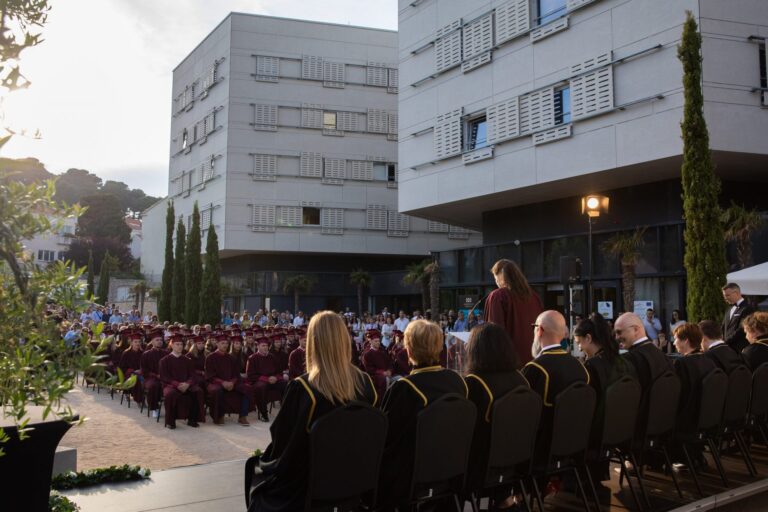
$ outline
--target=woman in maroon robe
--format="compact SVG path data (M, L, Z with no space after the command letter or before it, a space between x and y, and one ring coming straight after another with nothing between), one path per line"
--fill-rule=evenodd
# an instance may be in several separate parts
M392 374L392 361L387 351L381 347L381 339L377 333L369 335L369 346L362 354L361 361L364 369L372 378L377 392L381 397L386 392L388 381Z
M194 375L193 379L196 385L200 386L204 389L205 385L205 360L206 356L205 349L205 343L201 336L192 336L191 340L192 344L185 356L192 361L194 366Z
M532 289L517 265L511 260L502 259L496 262L491 270L498 288L489 294L484 307L484 316L485 322L494 323L503 327L509 335L521 365L529 362L532 358L531 349L533 338L533 330L531 326L543 309L540 298Z
M269 352L274 356L278 364L278 368L280 372L286 373L288 369L289 359L289 354L286 352L283 339L283 335L274 335L273 340L272 347Z
M136 403L141 403L143 400L143 383L141 379L141 362L142 350L141 346L142 338L142 334L136 333L128 336L130 343L130 349L124 351L121 355L120 361L118 366L122 371L126 379L135 373L138 376L136 382L130 392L131 396Z

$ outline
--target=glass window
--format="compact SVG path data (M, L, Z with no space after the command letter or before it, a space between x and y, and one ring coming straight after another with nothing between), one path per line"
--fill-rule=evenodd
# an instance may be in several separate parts
M554 109L555 125L566 124L571 123L571 112L570 108L571 104L570 97L570 87L564 87L554 91Z
M441 282L445 284L454 284L458 282L458 274L457 255L456 251L439 252L439 259Z
M677 226L666 226L661 228L661 271L679 271L683 270L681 243L681 235Z
M387 181L388 173L387 164L383 163L375 162L373 165L373 179L376 181Z
M655 273L659 272L658 244L657 229L655 228L650 228L644 233L643 242L640 248L640 257L638 260L636 267L636 274L642 274Z
M587 246L587 237L570 237L544 241L544 277L560 277L560 258L564 256L571 256L579 258L582 262L582 275L588 275L588 268L583 264L586 262Z
M760 87L764 89L768 87L768 72L766 60L766 43L759 45L759 61ZM768 104L768 91L761 91L762 99L762 104L764 105Z
M395 182L397 177L396 168L396 164L390 163L391 164L387 164L387 181L390 182Z
M538 0L538 15L539 25L544 25L560 17L566 11L566 0Z
M469 248L462 251L462 267L461 282L477 282L481 280L481 248Z
M467 150L479 149L487 146L487 127L486 116L484 116L469 120L467 124L467 131L468 135L467 146Z
M593 245L592 249L594 257L593 269L595 276L615 276L620 275L621 271L618 257L611 254L603 248L603 244L609 240L615 234L609 233L607 234L599 234L593 235Z
M523 272L527 278L541 278L543 273L543 264L541 250L541 243L537 241L538 242L528 242L522 244L522 268Z
M302 225L320 225L320 209L312 207L302 207Z
M337 114L334 112L324 112L323 119L323 128L326 129L335 130L337 126Z
M182 149L186 149L188 144L188 132L185 128L182 134Z

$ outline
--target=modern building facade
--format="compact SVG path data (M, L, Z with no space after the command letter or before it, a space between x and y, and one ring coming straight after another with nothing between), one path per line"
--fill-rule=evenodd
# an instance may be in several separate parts
M31 261L40 266L44 267L55 261L62 261L66 260L70 245L75 235L77 222L76 218L68 217L66 218L52 218L51 221L54 229L49 232L35 236L34 238L24 241L24 248Z
M199 204L204 238L210 225L216 227L230 308L251 310L266 306L280 309L293 308L292 294L284 291L284 280L299 273L314 277L317 285L301 302L307 310L356 306L356 287L349 283L349 273L358 267L378 275L370 291L386 305L410 300L415 291L402 286L396 276L410 263L429 256L430 252L480 241L479 235L465 229L399 214L396 198L399 176L397 156L398 106L397 33L392 31L234 13L221 22L173 71L173 107L168 198L143 213L142 269L145 273L157 276L162 272L167 200L173 201L176 212L189 224L194 202Z
M722 183L723 207L731 201L768 211L765 187L768 177L768 102L765 43L768 32L768 10L764 1L666 0L510 0L447 2L433 0L399 1L400 136L399 205L402 213L482 231L483 246L439 253L444 307L455 307L459 295L481 297L494 286L487 269L501 256L518 262L549 308L566 307L568 291L560 280L560 256L577 256L583 263L573 309L580 312L597 310L597 301L610 302L614 312L633 310L634 304L622 304L619 260L605 251L602 243L617 233L647 226L639 262L636 301L651 301L663 319L685 304L680 173L683 149L680 130L683 108L682 66L676 57L687 9L697 18L703 38L703 88L711 148ZM580 208L582 196L597 193L610 197L610 211L595 220L592 237ZM768 259L764 233L756 235L755 261ZM579 293L592 285L592 298Z

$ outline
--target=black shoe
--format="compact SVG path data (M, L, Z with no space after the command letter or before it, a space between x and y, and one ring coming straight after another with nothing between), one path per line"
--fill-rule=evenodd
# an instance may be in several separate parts
M194 428L198 428L199 426L198 422L193 420L188 420L187 425L190 427Z
M176 429L176 427L175 423L171 424L167 424L166 423L165 428L172 429L170 430Z
M263 422L268 422L270 421L268 413L266 411L264 412L259 412L258 415L259 420Z

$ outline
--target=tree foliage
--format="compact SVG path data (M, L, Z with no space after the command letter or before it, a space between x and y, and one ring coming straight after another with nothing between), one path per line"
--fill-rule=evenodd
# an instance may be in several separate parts
M171 321L184 323L188 317L185 316L187 303L192 300L185 292L186 278L185 274L186 262L186 230L183 221L179 218L176 231L176 242L174 259L172 289L171 308ZM195 320L188 319L189 323Z
M350 275L350 281L357 289L358 311L358 316L362 318L363 310L363 297L365 288L371 287L372 279L372 275L368 272L361 268L357 268Z
M429 294L429 283L430 277L425 268L432 262L428 259L427 259L406 266L406 273L402 280L404 285L409 286L413 285L418 286L421 292L422 311L426 312L429 302L428 298Z
M89 298L93 297L94 293L95 282L94 275L94 265L93 256L91 251L89 251L89 257L87 267L87 297Z
M294 297L294 314L299 311L299 299L300 295L308 293L311 291L316 283L315 279L309 276L302 274L297 274L286 279L283 286L284 293L293 293Z
M217 234L212 223L208 230L205 259L205 265L202 278L200 297L200 319L199 323L202 325L207 324L215 325L221 321L221 305L222 301L221 272L219 257L219 248Z
M688 11L678 52L683 69L684 104L683 119L681 124L683 143L682 181L685 228L684 238L685 244L684 266L687 274L687 313L689 321L697 322L701 320L721 318L723 308L721 288L725 283L727 268L725 253L725 241L718 202L720 183L715 174L710 152L708 131L703 111L701 38L694 16Z
M752 253L752 235L763 227L765 223L760 213L756 209L748 210L732 201L731 206L724 210L722 214L722 223L724 227L725 237L727 241L736 243L737 257L739 268L749 267L753 264Z
M98 301L103 304L107 304L109 297L109 285L111 277L110 274L115 265L115 261L108 252L107 252L102 260L99 275L99 283L97 293Z
M644 244L644 237L647 227L641 227L632 232L625 232L617 233L602 244L602 249L609 254L619 259L622 271L622 291L623 309L626 311L632 311L634 306L635 294L636 267L641 255L641 250Z
M189 298L186 302L185 318L188 323L197 323L200 319L200 303L198 299L200 294L202 274L201 247L200 216L197 202L195 202L193 208L192 221L188 238L185 270L186 286L186 293Z
M435 260L432 260L424 269L429 278L430 303L431 320L435 322L439 322L439 293L440 271L439 263Z
M115 197L107 194L97 194L81 198L80 205L88 207L78 220L76 236L69 247L67 257L73 260L79 266L86 266L89 253L93 255L95 265L100 266L105 254L109 253L115 258L118 264L116 269L125 270L130 269L133 259L130 252L131 235L123 214Z
M21 73L19 61L22 51L42 43L41 35L39 31L45 24L50 7L47 0L4 0L0 5L0 59L0 87L10 91L29 87L30 83Z
M53 197L59 202L70 204L80 203L83 197L98 195L102 185L102 179L86 170L71 168L58 176L56 184L56 195Z
M166 225L165 262L162 274L161 290L158 305L158 319L162 322L172 320L171 313L171 302L173 294L172 287L174 267L173 238L175 215L173 203L169 201L167 206Z

